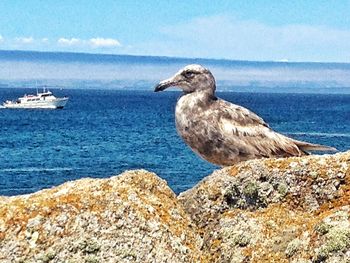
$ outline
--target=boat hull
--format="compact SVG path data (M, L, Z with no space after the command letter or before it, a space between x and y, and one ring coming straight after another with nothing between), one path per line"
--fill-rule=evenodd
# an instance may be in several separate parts
M35 108L42 109L63 109L66 104L68 100L68 98L56 98L58 99L50 100L43 100L31 102L24 102L20 103L12 102L7 102L3 103L3 107L5 108L14 109L21 109L19 108L26 109L37 109Z

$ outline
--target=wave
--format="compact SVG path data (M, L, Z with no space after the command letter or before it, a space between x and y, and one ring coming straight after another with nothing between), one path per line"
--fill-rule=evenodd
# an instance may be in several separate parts
M51 168L33 167L24 167L22 168L8 168L0 169L0 172L43 172L60 171L72 171L73 169L74 168L66 167L55 167Z
M311 132L296 132L292 133L287 133L287 135L306 136L324 137L334 138L335 137L343 137L350 138L350 133L329 133Z
M22 197L26 197L30 195L30 194L38 191L42 189L38 187L9 187L5 189L0 189L0 198L3 197L8 197L21 195ZM47 186L46 188L48 188Z

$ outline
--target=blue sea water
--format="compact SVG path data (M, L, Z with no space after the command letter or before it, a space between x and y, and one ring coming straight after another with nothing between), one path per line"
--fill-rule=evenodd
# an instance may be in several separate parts
M48 85L57 96L69 96L70 100L64 110L18 110L0 109L0 195L13 195L29 193L83 177L103 178L118 174L126 170L143 168L155 172L165 180L176 193L186 190L217 168L196 156L182 141L176 132L174 121L174 108L179 95L178 91L153 93L153 86L160 80L168 77L186 64L199 63L211 69L217 80L218 96L234 103L245 106L260 115L276 130L294 138L333 146L342 151L350 149L350 64L328 63L293 63L234 61L222 60L126 56L62 53L50 53L11 51L0 51L0 101L17 98L26 93L35 92L35 86Z
M67 95L71 98L64 110L18 110L0 109L0 195L12 195L23 194L54 186L70 180L86 177L102 178L118 174L125 170L142 168L153 171L166 180L172 189L177 193L186 190L217 168L197 157L182 141L176 133L174 121L174 109L179 92L155 93L151 90L145 91L94 90L52 90L59 96ZM220 92L219 97L249 108L260 115L275 129L294 138L333 146L342 151L350 148L350 95L336 94L292 94L260 93L238 93ZM17 89L0 89L0 100L21 95L29 90Z

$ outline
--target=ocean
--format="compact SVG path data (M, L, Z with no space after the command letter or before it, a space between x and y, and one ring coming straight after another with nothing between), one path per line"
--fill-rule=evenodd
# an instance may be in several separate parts
M346 64L255 62L124 56L0 51L0 101L11 99L36 91L36 86L46 85L58 96L69 96L70 100L63 110L18 110L0 109L0 194L9 196L30 193L83 177L104 178L132 169L145 169L154 172L167 181L170 187L177 193L187 190L217 168L196 156L183 142L176 132L174 120L174 107L181 92L174 90L155 94L152 89L158 81L173 74L183 65L191 63L200 63L212 68L218 80L218 96L231 102L245 106L264 118L273 129L297 139L333 146L342 151L350 149L350 73L350 66Z

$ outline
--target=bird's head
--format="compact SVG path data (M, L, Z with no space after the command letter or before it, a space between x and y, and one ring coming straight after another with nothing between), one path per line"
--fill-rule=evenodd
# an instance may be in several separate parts
M160 82L155 88L154 92L162 91L171 86L176 86L180 88L185 94L194 92L201 91L207 92L213 95L216 87L215 84L215 80L213 76L209 70L201 66L202 65L193 64L185 67L179 71L173 76L167 79Z

